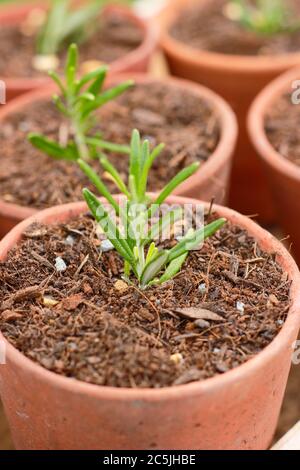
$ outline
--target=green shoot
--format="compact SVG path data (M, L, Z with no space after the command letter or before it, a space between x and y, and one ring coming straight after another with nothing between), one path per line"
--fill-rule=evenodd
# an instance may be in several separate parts
M225 10L226 16L235 21L237 21L244 27L258 34L267 35L273 35L285 33L292 33L300 29L300 20L294 20L295 16L295 12L286 5L286 0L257 0L253 1L247 0L231 0L227 5Z
M102 8L110 2L110 0L96 0L88 1L84 6L74 9L70 0L53 0L52 5L47 14L47 17L38 37L37 50L37 54L41 56L55 56L61 50L63 46L68 45L72 42L80 43L86 40L93 31L95 31L99 23L98 18ZM124 0L120 2L130 4L132 0Z
M67 119L69 132L68 141L62 143L58 141L51 140L40 134L33 133L29 134L28 138L32 145L53 158L78 162L78 158L84 161L88 161L98 156L97 149L129 154L129 148L123 145L119 145L104 141L99 135L90 135L95 123L95 113L99 108L120 95L134 84L132 81L127 81L107 90L103 90L103 88L107 73L107 68L104 66L77 79L78 65L78 47L74 44L69 47L65 69L64 78L60 78L56 72L50 72L49 74L58 87L59 94L53 96L53 100L58 110Z
M116 250L124 260L124 274L128 281L131 272L135 275L141 288L145 288L151 285L163 283L173 278L181 269L190 251L197 249L205 239L211 236L225 224L226 220L222 218L217 220L206 226L196 230L190 230L184 238L171 249L161 249L156 245L155 241L159 240L165 229L174 227L175 222L182 218L182 208L171 209L163 215L157 215L158 219L149 230L148 225L149 218L160 211L161 205L176 188L198 170L199 164L195 163L184 169L169 182L152 204L146 193L148 176L149 172L154 161L161 153L163 146L162 144L151 150L149 140L141 141L139 131L133 130L131 140L128 184L126 185L117 170L105 157L101 159L102 165L111 176L118 188L125 195L125 204L118 202L111 194L101 179L86 161L79 159L80 167L97 189L100 195L104 197L122 222L122 230L118 228L117 222L113 219L99 199L88 189L83 190L84 197L92 214Z

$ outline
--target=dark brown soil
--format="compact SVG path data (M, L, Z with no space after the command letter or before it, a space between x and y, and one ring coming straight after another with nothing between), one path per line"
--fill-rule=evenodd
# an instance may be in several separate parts
M273 147L284 157L293 163L300 166L300 137L299 133L300 111L300 105L293 104L291 93L286 93L278 99L267 112L265 123L265 130L269 140Z
M164 142L167 148L156 161L150 175L149 190L159 190L182 168L195 161L205 162L218 145L220 133L218 117L209 104L191 92L154 82L153 84L138 85L114 102L102 109L99 115L99 126L104 138L113 142L129 144L132 129L136 128L155 145ZM0 128L1 154L0 165L0 197L6 201L37 208L41 208L82 199L81 193L83 186L89 186L88 181L75 163L55 161L33 148L26 138L29 132L40 132L57 140L62 119L52 103L38 102L11 116ZM109 158L117 166L123 177L127 179L128 156L113 155ZM115 186L109 180L105 181L111 189L116 191ZM95 169L101 174L100 164L94 161Z
M93 60L110 63L122 57L136 48L142 43L143 37L143 31L138 27L136 23L130 21L122 15L113 12L103 15L101 25L89 39L80 45L80 58L82 62ZM21 30L20 26L5 26L1 25L0 34L0 77L35 77L43 74L33 68L32 64L33 58L36 54L36 36L29 37L24 35ZM66 53L66 49L60 53L61 64L64 64Z
M289 305L290 281L275 261L274 255L264 253L253 239L238 227L228 224L204 245L203 249L191 253L181 273L173 280L161 286L141 291L134 283L121 292L117 289L116 282L123 274L123 264L116 252L101 253L94 223L89 216L82 216L66 224L49 227L33 226L16 249L9 254L7 261L0 264L0 328L7 339L28 357L56 373L101 385L121 387L161 387L188 383L221 374L245 362L265 348L279 332L285 320ZM195 322L179 315L178 308L193 307L209 310L211 319ZM59 274L54 267L57 256L62 257L68 268ZM49 298L56 301L56 305L49 306Z
M291 52L298 52L300 47L300 29L294 33L290 34L280 34L271 36L259 35L246 29L237 22L230 20L225 13L225 6L229 0L213 0L208 2L201 2L201 5L186 10L179 18L171 30L172 36L178 40L194 48L214 52L225 54L242 55L276 55ZM286 3L290 3L292 8L299 13L300 19L300 8L299 3L294 0L287 0Z

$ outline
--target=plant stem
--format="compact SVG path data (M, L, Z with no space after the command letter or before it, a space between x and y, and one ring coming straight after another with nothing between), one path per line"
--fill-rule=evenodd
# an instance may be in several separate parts
M144 248L139 242L138 246L139 262L139 274L141 275L143 271L145 264L145 259Z
M80 158L84 161L88 161L91 159L89 150L88 146L86 142L86 137L81 124L78 117L78 113L76 109L76 96L72 90L70 94L67 98L67 103L71 121L71 125L73 129L74 135L74 140L76 144Z
M124 265L124 274L127 280L128 278L129 280L131 269L131 267L129 262L125 260Z
M81 159L85 161L89 161L90 159L90 154L88 146L87 146L85 137L80 125L76 121L74 121L72 117L72 123L74 131L75 136L75 140L78 150Z

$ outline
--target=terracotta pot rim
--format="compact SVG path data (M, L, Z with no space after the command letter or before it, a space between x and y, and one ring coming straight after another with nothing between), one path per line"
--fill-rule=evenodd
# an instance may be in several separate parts
M169 29L174 23L181 12L188 7L186 0L174 0L176 1L165 8L160 17L161 32L160 41L161 46L168 54L179 56L184 62L201 66L204 64L212 69L218 70L221 72L233 71L246 74L250 73L259 75L264 72L274 73L279 72L284 68L290 68L300 63L300 52L275 55L255 56L225 54L197 49L174 38L169 33Z
M174 195L179 195L188 189L192 190L202 184L208 179L212 177L218 167L225 161L230 159L235 146L238 134L238 124L234 113L228 104L218 95L204 86L186 80L171 77L159 78L152 77L146 74L139 73L114 74L108 78L108 83L110 83L125 79L132 78L138 83L155 82L168 84L190 90L208 101L213 107L219 115L221 133L220 140L215 150L204 164L200 168L198 172L187 181L180 186L179 190L175 191ZM51 97L57 86L53 85L41 88L25 94L15 99L6 105L0 112L0 123L10 114L16 112L16 110L24 107L36 100ZM0 214L8 215L15 214L19 216L23 219L37 212L36 209L7 202L0 199Z
M136 62L138 62L141 56L146 56L150 55L159 38L159 33L158 29L153 22L148 22L135 14L132 10L127 7L119 5L112 5L105 7L105 11L118 11L126 17L134 21L143 32L144 36L142 43L138 47L122 57L109 64L110 69L109 73L117 73L122 71L126 65L127 68L134 66ZM8 89L13 89L22 91L24 88L29 89L38 88L51 85L52 80L46 76L47 77L23 77L2 77ZM31 9L40 7L39 3L19 6L7 6L0 11L0 24L3 17L4 18L14 17L17 9L20 16L28 14Z
M178 397L189 397L202 392L216 391L226 385L234 386L235 382L245 380L252 374L254 370L261 367L266 362L273 360L285 349L295 335L295 331L300 325L300 275L296 263L283 245L270 234L250 219L230 209L216 205L215 209L222 216L246 229L250 235L254 236L264 247L269 246L269 250L276 252L278 256L278 261L289 275L292 280L291 295L292 301L287 320L282 329L273 341L260 353L242 365L221 375L202 381L184 385L154 389L149 388L141 389L119 388L94 385L62 376L45 369L25 356L4 339L0 332L0 339L5 340L8 362L18 363L20 367L29 369L31 374L35 374L42 381L50 381L58 388L63 388L78 393L84 393L102 399L119 400L156 401L178 399ZM20 223L9 232L0 243L0 258L5 259L6 254L20 238L23 232L34 222L42 222L55 215L56 220L63 220L66 213L68 218L87 211L85 203L80 202L50 208L40 212ZM200 201L194 199L172 196L167 202L180 204L189 203L199 204ZM210 203L203 203L207 208Z
M265 120L266 114L272 105L288 89L290 82L300 78L300 67L298 66L280 76L274 80L266 87L262 91L255 99L250 109L248 116L248 129L251 139L259 154L267 163L278 171L286 174L291 178L299 182L300 182L300 167L293 163L283 156L274 148L269 140L265 131Z

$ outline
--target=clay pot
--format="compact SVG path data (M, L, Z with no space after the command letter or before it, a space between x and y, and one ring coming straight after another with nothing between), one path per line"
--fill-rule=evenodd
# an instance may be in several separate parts
M227 55L195 49L173 38L168 32L171 26L185 8L194 4L199 4L199 0L173 0L160 17L162 27L161 44L171 70L172 74L198 82L210 88L225 98L231 105L237 115L240 129L239 139L234 158L230 198L230 205L240 212L247 214L259 214L260 220L266 223L274 221L274 210L269 189L265 183L265 179L261 163L254 149L251 145L247 132L246 119L249 107L256 95L273 79L290 68L300 63L300 53L293 53L275 56L249 56ZM207 3L216 0L206 0Z
M6 347L6 365L0 366L0 390L16 449L120 449L125 450L142 449L266 449L270 445L277 422L290 368L294 342L300 326L300 279L297 266L285 248L272 236L248 218L222 206L215 206L219 215L247 230L264 250L277 254L277 260L292 281L291 292L291 305L286 322L279 334L266 349L244 364L224 374L199 382L160 389L133 389L96 386L58 375L43 368L26 357L4 340ZM20 223L0 243L0 261L5 260L7 254L21 238L23 232L35 221L46 224L65 222L71 218L86 211L85 203L75 203L48 209ZM179 204L189 203L200 204L197 200L173 197L168 202Z
M235 117L229 106L222 99L214 93L199 85L185 81L170 78L162 79L155 79L145 75L131 74L130 76L120 75L110 79L107 83L112 85L132 77L136 83L149 83L150 90L153 82L162 81L172 87L188 90L208 100L215 109L220 119L221 135L219 144L216 149L207 162L203 164L199 171L177 189L174 194L178 195L199 198L209 201L213 199L218 203L225 203L227 198L231 165L231 158L235 147L237 136L237 125ZM0 200L0 238L6 234L12 227L25 218L33 214L37 210L30 208L18 206ZM1 109L0 114L0 126L8 116L27 106L29 106L36 100L52 98L53 92L57 88L53 87L29 93L16 99Z
M248 126L252 142L263 162L273 196L278 218L287 235L291 237L288 241L292 243L292 250L300 263L300 228L299 221L297 216L300 212L300 168L288 160L277 152L269 141L265 131L265 115L280 96L286 92L292 92L292 81L300 79L300 67L286 73L269 84L258 96L254 102L249 113Z
M156 48L158 37L157 31L153 24L145 21L137 16L128 8L117 6L109 6L104 9L108 12L116 11L137 24L144 34L144 40L140 46L125 56L117 60L110 64L110 73L147 72L150 60ZM45 78L38 78L12 77L4 78L6 85L7 101L29 91L51 84L51 80L45 74ZM0 9L0 24L18 24L25 20L31 10L37 7L44 7L45 3L37 3L29 5L10 5Z

